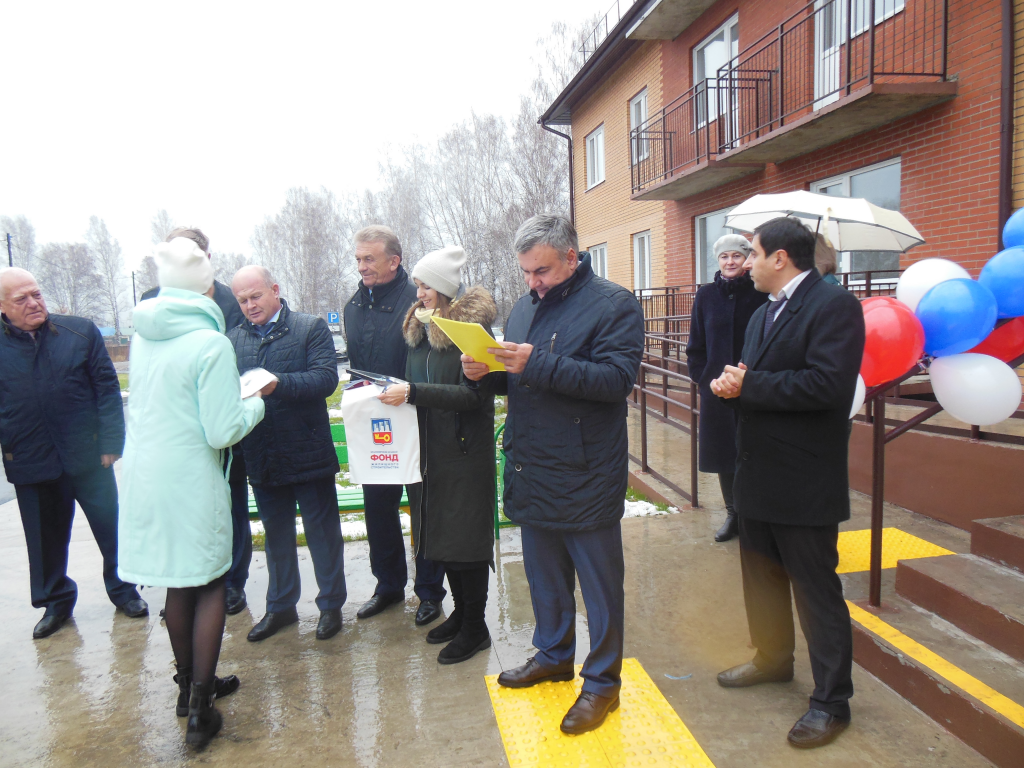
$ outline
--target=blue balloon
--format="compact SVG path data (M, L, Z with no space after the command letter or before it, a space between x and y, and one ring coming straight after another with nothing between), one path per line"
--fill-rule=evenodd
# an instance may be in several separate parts
M1012 318L1024 316L1024 247L1008 247L989 260L983 268L978 280L980 284L990 290L996 298L999 318ZM1015 219L1024 209L1013 215Z
M934 286L920 300L915 313L922 325L925 333L925 352L934 357L939 357L962 353L982 342L993 331L997 317L997 302L991 291L973 280L961 278L945 281Z
M1004 226L1003 233L1003 241L1004 247L1008 249L1013 247L1024 246L1024 207L1012 214Z

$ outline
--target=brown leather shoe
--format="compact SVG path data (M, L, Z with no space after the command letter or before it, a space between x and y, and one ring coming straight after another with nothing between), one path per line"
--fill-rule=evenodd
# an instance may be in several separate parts
M609 713L619 708L619 697L606 697L587 691L583 691L563 719L560 726L561 731L568 734L581 734L595 729L601 725Z
M497 679L500 686L514 688L524 688L548 681L571 681L574 677L574 667L572 662L558 668L546 668L530 656L524 665L501 673Z
M720 672L717 677L718 682L722 687L731 688L747 687L764 683L777 682L790 682L793 678L793 668L791 664L778 669L761 671L753 662L748 662Z
M800 748L813 748L825 745L834 740L849 724L849 719L843 719L820 710L811 708L797 722L790 731L787 738L791 745Z

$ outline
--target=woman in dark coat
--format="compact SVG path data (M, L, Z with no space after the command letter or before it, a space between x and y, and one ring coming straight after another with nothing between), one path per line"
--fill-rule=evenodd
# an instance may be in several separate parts
M459 274L466 257L461 248L451 247L425 255L412 270L418 300L407 313L403 329L409 348L405 377L409 384L389 387L379 398L387 404L414 403L418 409L422 483L408 486L414 543L427 559L443 563L456 608L446 621L426 634L428 643L447 643L437 658L441 664L459 663L491 645L484 617L490 569L493 565L493 518L495 498L494 394L485 381L469 387L462 376L461 352L431 319L434 315L453 320L480 324L489 332L496 315L496 306L488 291L477 286L458 298Z
M727 541L735 536L738 530L732 490L736 461L736 411L725 406L710 390L710 382L722 373L726 365L738 365L747 325L755 310L768 300L768 294L756 291L752 280L743 265L751 249L748 241L741 235L724 235L715 242L714 249L720 268L712 282L703 286L697 291L692 309L689 340L686 349L690 377L698 383L700 395L699 450L699 471L717 473L727 510L727 519L715 535L716 542Z

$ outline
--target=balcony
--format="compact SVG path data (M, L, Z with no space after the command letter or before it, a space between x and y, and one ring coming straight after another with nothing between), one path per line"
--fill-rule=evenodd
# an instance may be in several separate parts
M718 71L715 76L694 86L630 134L633 200L675 200L687 198L762 170L766 163L779 163L823 148L954 98L958 84L946 81L947 0L813 0Z

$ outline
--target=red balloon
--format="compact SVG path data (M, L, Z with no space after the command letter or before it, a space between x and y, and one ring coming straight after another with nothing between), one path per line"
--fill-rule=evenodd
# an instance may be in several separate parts
M1017 317L995 328L984 341L968 351L974 353L987 354L1008 363L1024 354L1024 317Z
M921 358L924 349L925 337L922 325L910 308L893 297L873 297L862 302L866 329L866 337L861 369L861 375L869 388L895 379L906 373Z

